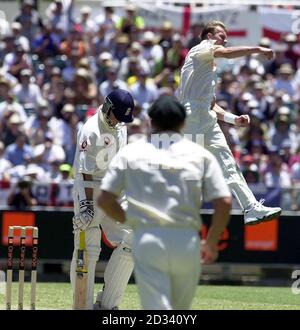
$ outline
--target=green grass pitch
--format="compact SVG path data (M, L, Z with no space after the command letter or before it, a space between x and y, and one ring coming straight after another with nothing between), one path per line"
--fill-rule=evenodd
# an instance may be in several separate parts
M198 287L191 309L198 310L295 310L300 310L300 294L294 295L290 288L267 287L225 286L202 285ZM69 283L38 283L37 288L37 298L36 305L37 309L50 310L62 310L71 309L72 304L71 300L72 294ZM136 285L128 285L120 309L125 310L134 310L141 309L140 306ZM25 309L29 309L29 283L25 284L25 296L24 303ZM17 284L13 284L13 309L16 309L17 303ZM5 309L5 296L0 293L0 309ZM95 292L103 286L96 283Z

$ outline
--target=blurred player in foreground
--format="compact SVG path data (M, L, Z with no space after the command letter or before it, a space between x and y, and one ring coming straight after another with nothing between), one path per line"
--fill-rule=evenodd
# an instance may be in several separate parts
M75 179L74 184L74 216L73 220L74 236L74 249L70 273L71 281L75 298L76 265L80 239L80 232L85 230L85 242L88 262L87 299L86 309L93 309L95 268L100 254L101 229L103 230L108 241L115 249L111 256L104 273L104 289L98 293L94 309L117 309L133 269L133 261L131 255L131 247L132 235L130 229L110 221L99 208L95 207L96 195L99 191L100 184L109 163L115 153L127 143L127 129L124 123L133 122L133 114L134 102L132 96L126 91L119 89L107 95L104 102L95 115L88 119L79 132L77 138L77 147L74 164Z
M217 70L215 58L236 58L253 54L261 54L270 59L274 58L272 49L261 47L224 47L227 42L227 30L223 23L218 21L212 21L205 26L201 34L201 42L190 50L181 71L181 81L178 96L182 104L186 107L188 115L186 125L184 129L184 134L192 134L192 140L199 143L211 152L217 159L223 171L224 176L230 188L237 199L244 213L244 221L248 226L272 219L280 215L281 211L279 207L272 208L261 205L263 203L257 201L247 184L241 172L236 163L217 120L225 121L225 122L242 127L250 125L250 119L248 115L237 116L231 113L225 111L215 103L215 87L217 83Z
M200 276L200 249L203 263L212 263L217 257L217 246L219 238L228 222L231 205L231 195L216 159L207 150L183 137L181 133L186 115L185 109L175 98L168 96L163 96L155 102L149 111L152 125L152 134L148 141L140 140L124 147L111 163L102 182L98 204L110 217L128 225L133 229L133 254L135 265L135 275L143 309L189 309L191 305ZM206 200L212 201L215 211L206 241L200 246L199 232L201 225L201 218L199 214L202 196ZM125 214L118 201L119 196L124 189L128 203L128 208Z

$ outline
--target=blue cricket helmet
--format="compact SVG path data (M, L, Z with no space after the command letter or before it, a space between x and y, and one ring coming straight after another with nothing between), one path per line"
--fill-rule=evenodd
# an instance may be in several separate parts
M129 123L133 121L133 117L134 101L132 96L128 91L121 89L116 89L107 95L104 102L109 104L111 108L111 110L118 121L126 123Z

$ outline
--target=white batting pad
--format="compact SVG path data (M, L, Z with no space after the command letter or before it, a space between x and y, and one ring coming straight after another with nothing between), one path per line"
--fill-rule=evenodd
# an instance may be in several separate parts
M113 252L105 270L104 277L105 286L103 292L101 305L103 309L112 309L120 304L122 297L124 293L130 277L133 270L134 265L131 253L131 246L125 243L121 243Z

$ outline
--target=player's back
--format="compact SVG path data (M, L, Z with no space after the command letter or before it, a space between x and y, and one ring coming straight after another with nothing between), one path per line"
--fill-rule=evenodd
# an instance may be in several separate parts
M145 141L138 141L126 146L119 155L123 165L128 167L125 173L126 189L125 193L129 201L128 211L130 226L136 227L141 225L152 226L158 225L178 227L190 227L199 229L201 225L201 220L199 215L199 211L201 207L201 198L203 191L203 178L209 162L213 156L203 148L192 142L176 134L175 139L176 141L162 148L157 147L157 144ZM143 205L148 205L151 209L143 209Z

